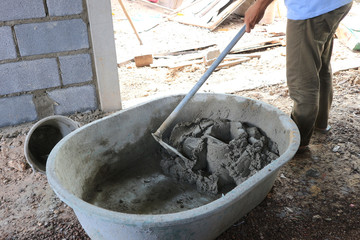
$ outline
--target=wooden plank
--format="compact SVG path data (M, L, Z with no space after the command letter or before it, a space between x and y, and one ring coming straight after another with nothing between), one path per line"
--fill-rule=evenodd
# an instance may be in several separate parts
M232 58L241 57L256 58L260 58L261 56L262 55L257 53L245 54L240 53L238 54L231 54L231 53L226 56L230 58L234 57Z
M173 62L170 62L166 60L158 60L156 61L152 64L149 66L152 68L165 67L167 68L173 65Z
M134 59L136 67L151 66L149 65L153 63L153 58L152 54L150 54L146 55L136 56Z
M336 74L340 72L341 71L358 68L360 67L360 58L353 58L349 59L339 60L332 62L332 68L333 74Z
M200 12L199 11L198 15L200 18L204 16L209 12L214 9L214 7L222 0L215 0L208 5Z
M197 60L195 59L191 61L175 62L171 62L163 60L164 61L158 61L150 65L152 68L165 67L173 70L188 66L192 66L191 65L204 63L203 60ZM237 65L244 62L248 61L252 58L240 57L242 58L226 58L222 61L224 62L220 64L219 65L215 70L219 70L219 69L232 66ZM205 68L207 69L210 67L208 66Z
M241 63L246 62L250 60L250 58L244 58L242 59L237 60L222 62L224 63L219 64L215 70L215 71L219 70L223 68L226 68L237 65ZM207 67L205 68L207 69L211 66Z
M213 14L212 12L217 11L216 7L214 10L214 5L218 4L218 3L223 0L213 0L209 1L203 2L200 4L198 4L194 6L190 9L189 10L182 13L182 16L177 16L176 20L180 19L183 21L180 23L190 23L186 25L189 25L202 26L207 24L210 21ZM210 13L208 12L211 11Z
M212 31L219 25L228 17L239 7L246 1L244 0L235 0L221 12L215 17L213 15L212 18L209 23L208 15L207 17L198 17L190 11L184 13L184 16L177 16L172 19L173 20L183 24L195 26L209 29ZM215 9L217 10L221 9L219 8L220 9Z
M228 17L239 7L246 1L244 0L237 0L232 3L217 16L217 18L213 19L206 27L212 31L218 26Z
M252 58L260 57L261 56L245 57L239 56L241 57L225 57L223 61L222 62L224 65L227 61L229 63L231 61L238 61L242 62L240 61L245 60L247 61ZM217 59L213 59L205 61L205 58L204 61L205 66L209 66ZM218 65L221 66L221 64Z
M214 0L208 0L204 2L199 2L201 3L194 5L190 10L189 8L187 12L186 10L186 13L190 13L194 15L196 15L203 11L208 5L212 3L212 1L216 1Z
M202 59L204 54L200 52L195 52L197 53L192 53L188 54L173 56L160 56L155 58L157 62L158 61L163 61L174 62L189 61L193 60Z
M178 8L172 13L170 15L168 18L170 20L174 17L179 13L184 10L193 6L196 4L197 4L202 1L205 1L203 0L196 0L191 3L182 7Z
M269 39L263 42L261 42L253 44L243 47L231 50L230 53L234 54L239 53L253 51L257 51L262 50L268 48L279 46L283 46L284 45L283 38L277 38L273 39Z
M263 45L261 46L262 45L248 47L239 49L235 49L230 52L232 53L238 53L247 52L263 50L269 48L278 46L282 46L282 44L280 43L276 43L274 44Z
M176 56L175 62L189 61L193 60L202 59L203 55L203 53L199 52L201 53L195 53L183 55Z
M158 67L165 67L173 69L179 68L187 66L194 64L204 63L206 67L207 66L211 65L216 58L209 60L207 60L208 64L205 63L203 57L205 56L201 53L195 53L197 54L184 55L179 58L176 56L166 56L166 58L164 58L157 60L152 64L151 63L151 67L155 68ZM231 61L244 61L242 60L248 61L249 59L262 57L261 56L260 54L228 54L223 61L223 63Z
M133 60L134 62L134 58L130 58L132 59L128 59L124 61L117 63L117 67L120 67L128 64L132 62Z
M183 67L188 66L195 64L203 63L202 56L201 58L191 59L193 60L177 61L168 60L164 59L155 61L154 63L150 65L153 68L162 67L166 67L171 69L175 69Z
M286 33L284 32L269 32L269 35L272 37L279 37L286 36Z
M173 70L188 66L194 65L195 64L199 64L203 63L203 60L198 60L196 61L189 61L175 64L168 66L170 67L168 68Z
M220 0L220 1L216 3L216 5L205 14L202 17L200 14L200 19L207 24L208 24L220 14L220 10L230 2L232 0Z
M259 58L260 56L259 54L258 56L246 57L241 56L239 57L227 57L223 60L226 61L230 61L237 60L248 59L248 58L250 59L255 58Z
M159 53L155 54L152 55L156 58L162 56L172 56L181 55L187 53L192 53L196 52L200 50L207 49L207 48L216 46L216 44L209 44L205 45L192 48L176 50L175 51Z

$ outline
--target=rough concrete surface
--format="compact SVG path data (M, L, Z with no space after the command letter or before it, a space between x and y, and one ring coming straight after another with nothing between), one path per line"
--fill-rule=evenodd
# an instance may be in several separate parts
M91 190L84 195L84 200L96 206L123 213L138 214L163 214L180 212L202 206L219 198L222 195L211 195L198 192L195 186L193 186L186 182L179 182L172 178L164 174L161 170L159 163L160 156L156 155L152 155L145 154L140 168L139 165L133 166L119 172L112 177L108 177L109 174L105 174L94 181L92 184Z

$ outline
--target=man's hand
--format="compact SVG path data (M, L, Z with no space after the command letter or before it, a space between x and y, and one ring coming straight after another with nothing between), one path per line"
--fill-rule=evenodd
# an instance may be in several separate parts
M274 0L258 0L252 5L251 5L245 13L244 21L246 25L246 32L249 33L251 32L251 29L253 29L257 23L261 22L260 21L263 17L266 9L270 3Z

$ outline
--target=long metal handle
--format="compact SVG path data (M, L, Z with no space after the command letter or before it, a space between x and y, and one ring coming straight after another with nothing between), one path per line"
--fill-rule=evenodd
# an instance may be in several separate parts
M222 61L225 57L241 38L244 34L246 29L246 25L245 24L233 39L228 45L221 53L204 74L190 91L182 100L157 130L153 135L158 138L162 138L162 135L171 123L172 123L183 107L195 94Z

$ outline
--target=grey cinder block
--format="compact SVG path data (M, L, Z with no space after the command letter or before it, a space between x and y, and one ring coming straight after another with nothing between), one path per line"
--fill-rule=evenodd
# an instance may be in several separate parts
M79 14L83 12L82 0L47 0L47 4L50 17L51 16L64 16L68 15Z
M0 64L0 95L2 95L20 92L47 88L52 87L60 86L60 81L58 67L57 63L55 58L50 58L46 59L42 59L27 61L8 63L4 64Z
M14 41L12 34L11 27L5 26L4 27L0 27L0 60L11 59L13 59L17 57Z
M32 95L25 95L21 96L12 97L4 98L0 98L0 110L1 114L0 121L0 127L12 125L16 125L25 122L33 121L37 119L37 115L34 104L32 100Z
M59 57L62 80L64 85L75 83L79 83L84 82L91 81L93 77L91 59L89 54L78 54L80 55L75 55L65 56Z
M1 0L0 3L0 21L6 21L26 19L33 18L38 18L45 17L45 11L44 7L43 0Z
M58 52L76 50L89 48L87 25L80 19L73 19L69 20L48 22L16 25L15 30L18 42L20 53L21 56L25 56Z
M82 112L88 110L93 110L97 108L97 103L95 89L93 85L85 85L85 86L65 88L66 89L59 89L48 92L49 97L56 102L55 107L55 114L61 114L59 115L69 114L77 112Z

